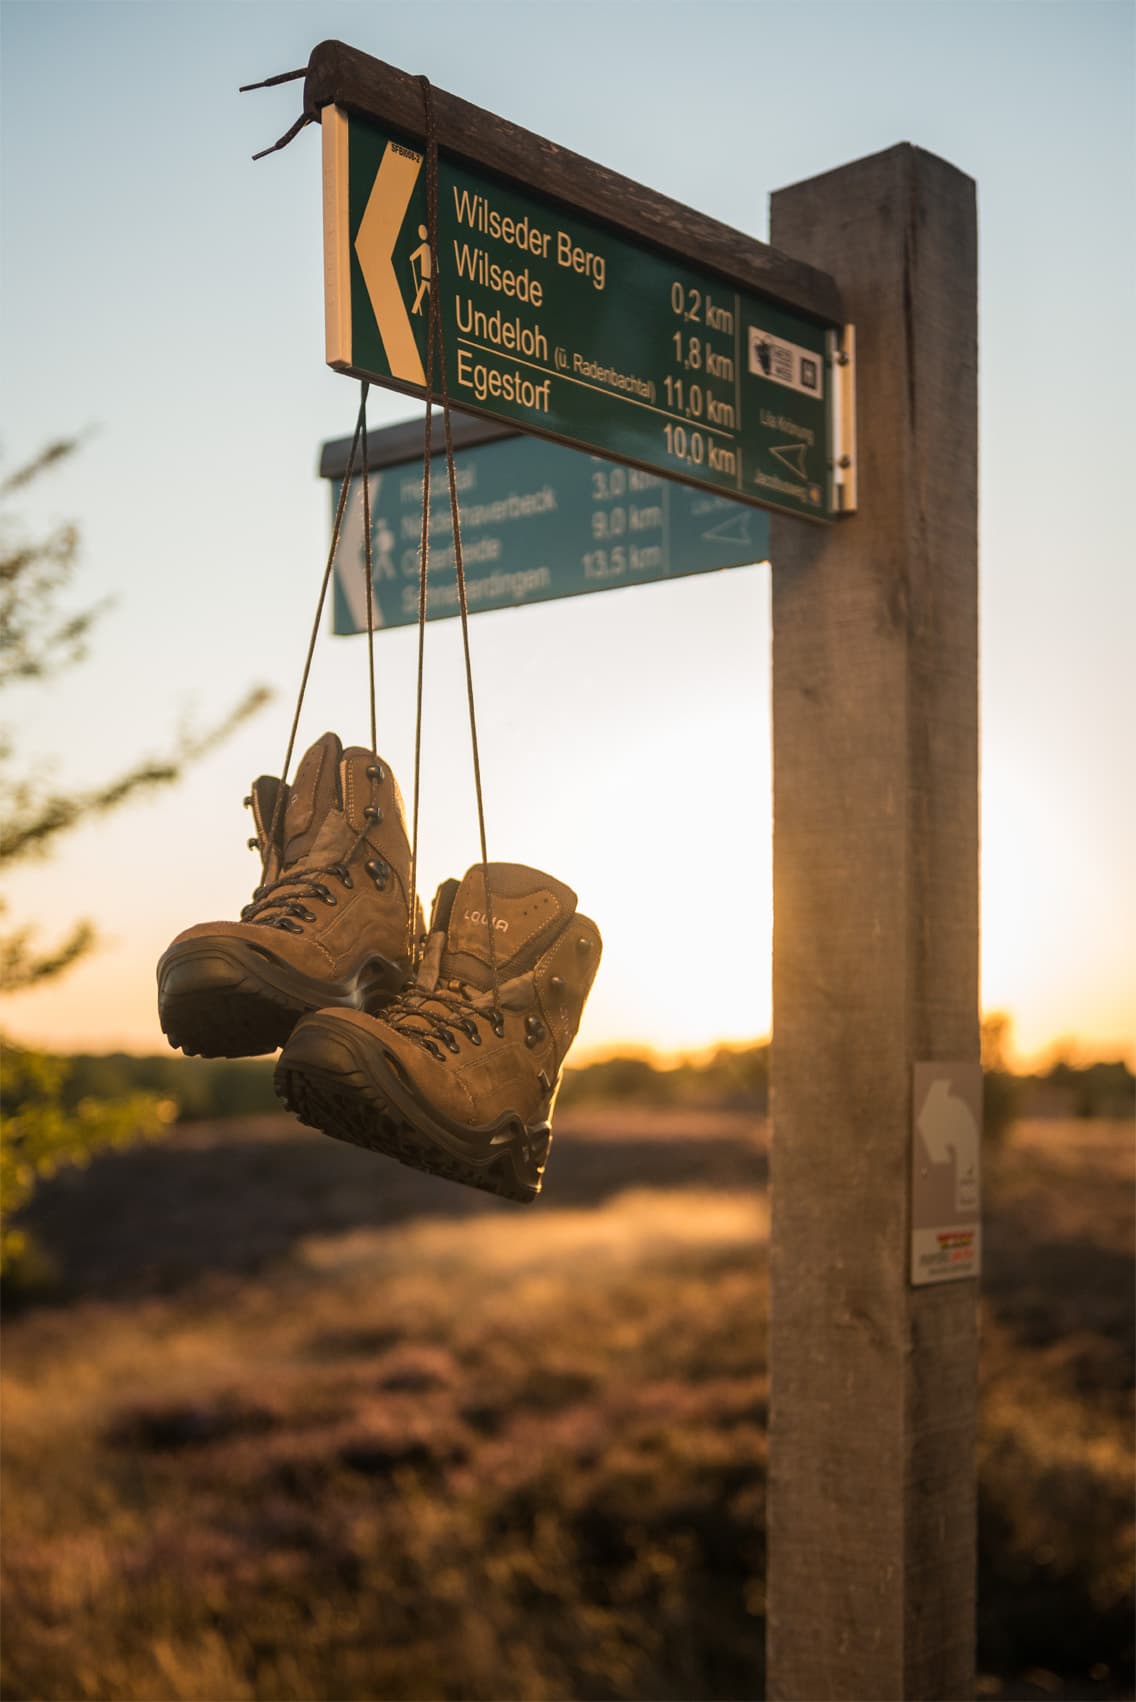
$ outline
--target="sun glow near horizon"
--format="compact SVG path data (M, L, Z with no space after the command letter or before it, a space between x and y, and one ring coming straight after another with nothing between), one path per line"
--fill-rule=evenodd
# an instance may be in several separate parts
M764 1042L771 1028L772 905L767 796L764 835L758 829L756 799L746 833L730 835L714 859L714 882L673 883L674 857L611 859L610 844L576 828L558 857L534 835L514 855L572 881L604 936L604 959L569 1063L577 1067L616 1055L643 1056L662 1067ZM236 913L253 880L242 844L234 836L246 826L237 799L221 810L192 870L182 870L174 886L139 885L138 841L181 839L218 783L215 776L197 775L183 792L145 810L148 821L125 817L88 831L51 863L23 872L13 887L13 915L59 917L44 928L45 942L76 914L82 894L91 895L104 946L60 982L6 1000L1 1022L12 1037L60 1051L162 1052L167 1045L157 1023L153 963L174 933L196 921ZM1009 1013L1009 1058L1017 1069L1039 1068L1061 1055L1073 1062L1119 1058L1136 1065L1134 1005L1124 954L1115 953L1115 974L1108 980L1087 956L1058 958L1051 935L1035 940L1029 922L1046 900L1052 872L997 852L999 834L988 831L985 841L983 1009ZM643 791L628 800L632 817L645 811L660 785L658 771L645 775ZM656 766L697 760L676 737ZM426 886L460 870L439 864ZM75 895L66 916L60 909L60 894ZM702 761L701 775L713 779L713 764ZM755 872L754 844L765 849Z
M772 884L768 568L754 567L558 605L479 616L473 626L490 856L543 868L573 886L604 938L604 958L570 1063L635 1052L664 1062L757 1042L771 1027ZM105 946L60 982L7 1000L2 1023L11 1034L59 1050L163 1051L154 990L154 963L172 936L194 922L237 914L255 879L241 799L253 774L276 769L286 692L272 712L197 769L176 792L77 833L50 862L16 871L9 884L13 918L46 918L45 943L75 916L92 912ZM1088 830L1021 767L1003 771L996 757L984 765L982 1005L1012 1015L1011 1057L1023 1069L1057 1055L1136 1059L1136 1002L1124 939L1133 933L1114 896L1125 887L1119 866L1097 890L1083 878ZM427 717L424 725L421 884L424 894L478 858L457 622L428 633ZM301 744L326 726L357 739L363 640L321 644ZM380 644L380 749L404 783L413 775L413 729L401 709L414 691L414 633L384 635ZM94 716L89 753L75 731L72 751L99 773L106 743ZM151 846L193 847L193 855L155 865ZM539 735L516 712L517 702L537 707Z

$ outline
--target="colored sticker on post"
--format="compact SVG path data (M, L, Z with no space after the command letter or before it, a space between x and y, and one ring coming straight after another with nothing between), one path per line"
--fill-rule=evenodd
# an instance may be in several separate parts
M921 1062L914 1065L911 1202L911 1283L918 1285L978 1277L981 1263L980 1184L980 1154L982 1119L982 1072L979 1063L949 1062Z

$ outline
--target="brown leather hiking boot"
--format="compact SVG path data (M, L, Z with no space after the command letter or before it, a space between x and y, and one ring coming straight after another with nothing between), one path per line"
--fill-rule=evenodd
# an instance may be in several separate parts
M400 793L392 774L370 751L356 746L344 751L337 736L328 732L307 752L279 804L276 835L271 832L281 781L266 775L254 782L250 799L258 834L248 842L265 857L263 880L238 920L201 923L177 935L157 965L160 1021L171 1044L194 1056L235 1057L269 1053L283 1044L302 1013L334 1005L366 1007L392 999L408 977L409 848Z
M562 1063L574 1037L602 952L596 924L576 913L576 895L560 881L519 864L488 865L497 978L495 997L483 867L477 864L461 881L446 881L436 895L425 951L415 981L397 1001L377 1016L326 1009L300 1020L276 1068L276 1092L302 1121L341 1139L387 1154L408 1165L517 1200L532 1201L539 1191L551 1141L550 1120Z

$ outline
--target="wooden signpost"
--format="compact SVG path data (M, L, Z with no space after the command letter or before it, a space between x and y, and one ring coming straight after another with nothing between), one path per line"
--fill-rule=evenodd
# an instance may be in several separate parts
M838 275L859 340L860 512L824 532L775 518L772 526L774 874L771 1303L767 1636L769 1696L779 1698L956 1699L974 1696L976 1285L972 1279L913 1285L908 1215L917 1147L916 1065L977 1066L979 1053L976 232L974 182L937 158L904 145L774 195L774 239Z
M904 145L774 195L771 249L437 90L433 102L444 202L443 287L453 399L536 431L773 509L774 981L767 1695L797 1702L956 1699L974 1695L978 972L977 457L975 185L944 161ZM305 115L328 121L329 351L336 365L422 392L416 307L424 272L397 272L423 153L426 111L420 82L335 42L314 50L305 82ZM517 301L491 333L504 285L463 275L462 242L496 266L510 242L541 305ZM462 276L463 314L483 313L482 375L515 369L541 393L464 385L456 289ZM729 359L691 403L687 310L694 289L731 317L698 332L698 360ZM484 197L487 242L457 230L461 194ZM400 179L397 225L372 198L381 171ZM632 404L611 373L653 384L655 414ZM383 336L383 292L394 289L407 325ZM559 266L556 231L592 264ZM710 464L709 425L735 460ZM565 381L569 372L596 384L582 403ZM857 394L852 394L850 323L860 344ZM356 122L374 175L350 151ZM694 430L705 436L702 461L688 453ZM609 376L576 374L575 355ZM707 414L732 399L733 419Z

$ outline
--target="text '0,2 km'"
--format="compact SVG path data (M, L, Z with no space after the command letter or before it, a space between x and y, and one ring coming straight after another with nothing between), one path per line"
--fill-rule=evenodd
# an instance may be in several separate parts
M428 235L426 173L422 150L370 121L331 105L323 110L327 360L333 367L423 396L430 297L436 289L443 321L448 395L464 409L746 502L819 520L832 519L840 508L834 442L836 333L828 326L561 208L531 191L439 156L437 279Z

